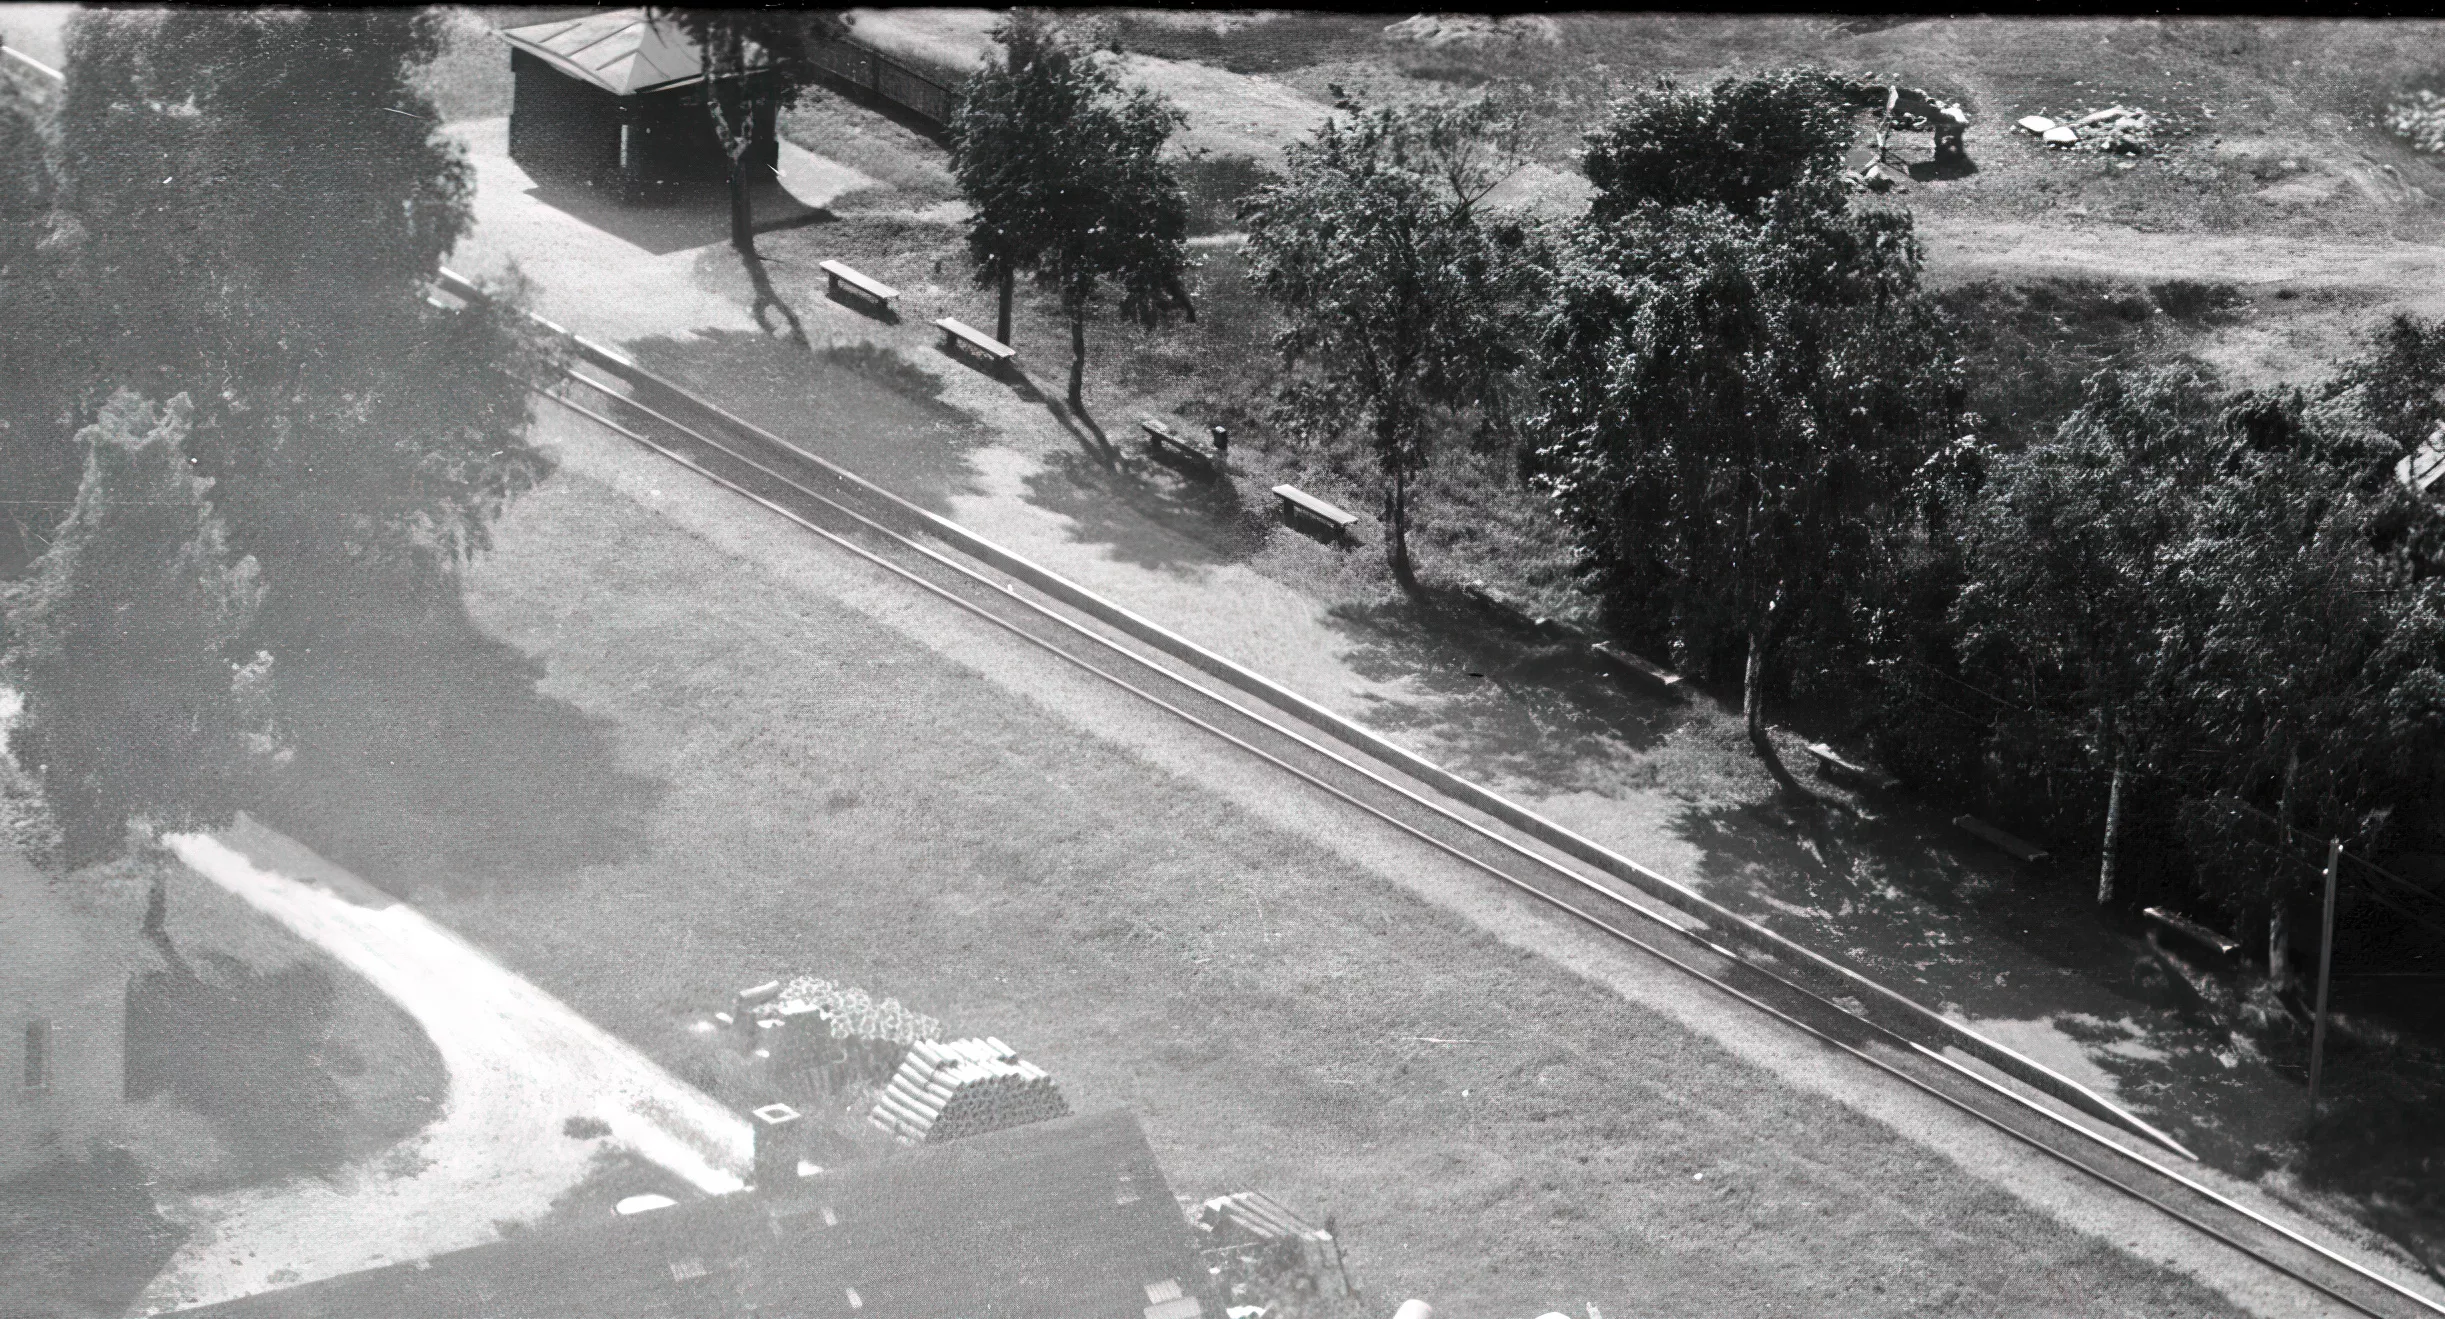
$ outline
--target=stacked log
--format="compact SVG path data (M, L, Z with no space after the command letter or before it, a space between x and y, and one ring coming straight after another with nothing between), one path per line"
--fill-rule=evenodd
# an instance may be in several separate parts
M786 1076L821 1068L826 1089L835 1091L852 1082L872 1083L890 1075L902 1060L909 1044L940 1037L940 1021L907 1009L892 997L876 1001L860 988L802 975L792 979L754 1003L741 1005L757 1024L760 1041L771 1053L776 1073Z
M942 1142L1064 1116L1070 1109L1048 1072L1023 1060L997 1038L946 1042L916 1041L883 1091L869 1121L906 1144Z

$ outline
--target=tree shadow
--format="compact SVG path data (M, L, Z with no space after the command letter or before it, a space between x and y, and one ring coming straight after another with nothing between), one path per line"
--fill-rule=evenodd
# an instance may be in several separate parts
M1956 159L1945 161L1933 160L1914 162L1907 166L1908 176L1915 182L1946 181L1969 177L1979 172L1975 161L1964 155Z
M813 349L782 337L739 331L701 331L683 339L655 338L632 343L627 349L647 368L707 397L748 421L937 513L949 513L952 500L978 491L969 455L989 442L990 435L972 416L944 401L939 378L893 349L860 343Z
M764 256L750 248L739 254L754 291L754 299L751 314L760 330L770 336L776 333L767 318L768 312L777 312L786 328L785 337L800 348L810 347L802 321L791 306L782 298L771 281Z
M650 847L651 818L665 785L621 769L610 723L537 691L544 665L482 632L454 608L413 624L358 630L285 658L279 717L296 742L296 757L265 785L255 814L398 898L427 886L460 894L546 884L586 868L629 861Z
M1375 604L1337 606L1328 615L1348 642L1343 662L1369 681L1417 694L1415 699L1379 697L1366 722L1386 731L1432 734L1455 770L1471 776L1521 778L1549 791L1611 794L1621 787L1618 758L1651 750L1687 717L1682 705L1626 689L1581 646L1487 620L1473 602L1449 587L1421 586L1412 594Z
M115 1148L80 1161L59 1160L0 1182L0 1261L5 1261L7 1307L9 1315L116 1315L126 1313L186 1239L189 1231L161 1217L143 1171L129 1152Z
M542 178L526 195L596 230L627 243L655 257L723 242L729 233L730 202L726 182L678 184L655 201L625 201L615 189L561 178ZM753 231L761 234L837 219L829 209L802 202L775 180L767 179L751 187L750 201L756 216Z
M1267 529L1262 519L1251 517L1229 480L1160 480L1131 462L1107 465L1090 453L1061 453L1047 460L1026 482L1028 503L1069 519L1074 542L1105 546L1113 557L1148 569L1188 571L1247 560L1262 548Z

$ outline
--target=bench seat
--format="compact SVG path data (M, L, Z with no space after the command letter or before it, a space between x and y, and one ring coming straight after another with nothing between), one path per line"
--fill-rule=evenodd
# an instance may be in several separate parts
M845 283L887 309L898 296L900 291L871 278L839 261L827 260L819 263L819 267L828 275L832 292L837 293Z
M1683 677L1650 662L1611 642L1595 642L1590 648L1609 668L1658 694L1679 696L1684 682Z
M1210 469L1214 464L1214 458L1193 446L1190 442L1155 418L1142 418L1139 425L1146 435L1150 451L1160 451L1167 448Z
M945 333L945 347L955 348L964 343L987 354L997 365L1015 359L1015 349L956 319L945 317L932 322Z
M1898 780L1886 773L1849 760L1824 743L1808 743L1805 749L1816 760L1821 775L1831 778L1847 779L1880 789L1890 789L1898 785Z
M2050 854L2046 849L2010 834L1972 815L1963 814L1954 818L1953 824L2005 852L2025 862L2034 863L2047 859Z
M1328 524L1336 535L1346 535L1351 527L1359 520L1357 516L1293 486L1285 484L1273 487L1271 492L1280 500L1282 511L1286 518L1297 512L1304 512Z

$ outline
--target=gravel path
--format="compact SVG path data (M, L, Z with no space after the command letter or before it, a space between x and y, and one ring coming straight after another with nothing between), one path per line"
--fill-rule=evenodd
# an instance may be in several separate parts
M329 1181L313 1180L192 1198L164 1209L196 1230L139 1303L146 1312L203 1304L478 1244L497 1237L502 1225L540 1219L558 1197L585 1179L599 1151L624 1146L714 1195L739 1190L752 1153L748 1124L407 904L397 903L262 826L244 819L223 836L183 835L169 841L185 863L371 982L410 1013L433 1040L451 1076L446 1108L438 1121L384 1155ZM571 1139L560 1126L579 1114L596 1116L613 1131L603 1141ZM266 857L306 878L261 864Z

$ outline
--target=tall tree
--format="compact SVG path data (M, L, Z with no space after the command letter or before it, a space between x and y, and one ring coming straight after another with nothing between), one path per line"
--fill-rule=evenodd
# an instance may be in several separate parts
M187 447L193 408L184 394L160 408L122 392L78 438L89 457L74 509L26 581L10 584L4 599L10 636L5 671L26 702L10 745L16 760L38 772L59 821L67 865L80 865L115 851L131 816L144 816L165 828L224 823L233 808L232 781L250 754L267 749L271 730L259 696L269 661L238 662L263 591L256 561L234 553L210 497L214 482L192 473Z
M487 525L505 501L549 471L548 458L525 438L532 402L516 375L535 351L508 307L444 311L425 299L433 269L470 225L471 172L413 79L438 50L442 30L432 10L82 10L68 27L68 85L61 111L61 224L69 273L97 310L79 331L88 407L125 385L157 399L186 391L195 401L190 450L240 553L258 558L268 593L260 626L285 636L343 623L356 610L446 594L459 563L487 543Z
M1074 409L1082 406L1086 323L1106 285L1117 285L1122 312L1150 326L1175 309L1195 318L1186 291L1188 202L1176 165L1164 153L1171 136L1186 122L1184 113L1146 87L1125 87L1111 61L1081 47L1040 10L1014 10L993 31L1001 50L964 85L951 127L953 166L972 211L969 244L979 283L1003 292L997 330L1007 343L1010 285L1020 272L1057 294L1072 331L1067 398Z
M1275 340L1286 370L1278 410L1289 433L1326 441L1354 429L1365 435L1385 482L1388 560L1403 583L1415 578L1408 547L1411 484L1429 461L1435 425L1468 417L1494 427L1510 419L1504 401L1513 375L1527 362L1526 295L1535 285L1527 232L1517 220L1485 214L1482 202L1522 164L1522 117L1502 99L1485 97L1412 107L1365 107L1345 96L1312 138L1285 148L1285 178L1260 190L1246 209L1248 279L1284 313L1286 325Z
M729 160L728 183L731 211L731 243L741 253L752 253L754 232L751 186L759 176L770 177L774 162L755 158L758 144L773 142L777 116L813 85L821 69L814 60L818 45L844 39L849 25L839 11L817 9L648 7L649 21L672 21L699 51L706 65L708 113Z
M74 496L80 463L62 416L74 391L72 357L62 358L78 337L67 330L83 313L79 301L65 296L56 253L45 246L56 188L48 112L12 78L0 75L0 489L10 492L0 503L0 578L16 574L41 550Z
M83 420L104 427L83 449L110 457L112 434L150 434L135 476L105 461L69 490L79 513L46 557L36 594L18 606L20 664L56 694L31 693L19 733L42 752L44 793L64 832L104 847L128 810L157 819L212 818L227 802L229 758L218 753L232 700L268 701L273 659L368 617L453 604L459 575L505 502L549 472L549 459L526 438L531 400L519 376L541 364L508 305L445 311L426 300L432 269L469 226L470 172L413 80L440 45L432 10L82 10L68 25L68 83L57 113L59 179L44 252L53 284L77 290L49 323L63 405L31 425L37 444L62 443ZM183 582L221 558L246 570L245 609L155 590L170 636L87 625L134 605L118 583L146 583L145 553ZM209 538L113 523L101 512L146 481L171 447L190 486L165 485L155 502L210 510ZM151 663L185 675L108 687L109 699L58 696ZM174 422L135 420L119 393L178 400ZM243 693L233 693L227 662L245 656ZM224 669L206 683L206 649ZM178 756L192 773L149 758Z
M1545 331L1540 479L1574 526L1618 613L1663 617L1684 660L1706 668L1735 644L1743 654L1744 720L1760 761L1787 791L1802 793L1768 738L1764 707L1783 645L1811 630L1846 629L1887 552L1914 474L1960 427L1961 386L1945 328L1918 290L1920 253L1906 212L1854 208L1840 176L1841 157L1818 104L1806 97L1756 94L1739 79L1700 94L1667 89L1617 106L1615 121L1589 136L1590 158L1639 157L1627 147L1713 122L1735 158L1708 167L1725 195L1691 197L1683 181L1636 169L1602 168L1612 194L1572 231ZM1767 86L1814 86L1809 77L1784 75ZM1742 151L1759 156L1755 169L1738 165ZM1749 114L1761 99L1778 113ZM1756 194L1761 177L1780 185Z

